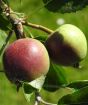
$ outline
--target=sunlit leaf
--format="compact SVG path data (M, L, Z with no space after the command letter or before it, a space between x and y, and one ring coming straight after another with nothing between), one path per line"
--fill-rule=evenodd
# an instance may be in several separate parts
M45 80L45 76L40 76L40 77L30 82L23 82L23 84L26 84L38 90L42 90L41 89L43 85Z
M42 76L40 77L35 80L34 80L31 82L29 84L36 89L41 90L41 89L43 85L45 80L45 76Z
M26 83L24 83L23 86L23 92L25 97L28 102L30 102L30 99L34 92L35 91L37 90L30 85Z
M60 104L64 105L62 104L69 105L88 105L88 86L83 88L82 88L78 90L71 94L69 94L63 97L59 100L58 105L62 105Z
M37 79L30 82L24 82L22 87L23 87L24 94L26 99L27 99L28 102L30 102L30 99L32 95L33 95L35 91L40 91L44 83L45 77L46 76L42 76L38 78Z

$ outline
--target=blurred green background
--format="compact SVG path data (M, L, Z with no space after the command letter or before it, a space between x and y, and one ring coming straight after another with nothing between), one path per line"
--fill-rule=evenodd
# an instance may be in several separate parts
M20 13L24 13L28 20L29 21L33 23L42 25L47 27L53 30L54 30L59 27L62 23L68 23L73 24L79 27L85 34L87 39L88 39L88 7L87 7L80 11L78 11L75 13L67 13L63 14L55 13L50 12L44 8L44 4L43 4L42 0L12 0L11 2L10 0L10 5L14 11L16 11ZM27 103L26 99L25 99L22 91L20 88L20 90L17 94L16 87L8 81L4 74L5 73L0 72L0 105L32 105L32 103ZM63 67L65 70L67 81L69 82L77 80L81 80L88 79L88 55L87 55L84 61L81 62L82 68L80 69L76 69L72 67ZM54 103L58 101L59 98L70 91L69 89L61 89L53 93L47 92L44 90L42 90L41 94L46 101L49 101ZM31 33L36 35L41 34L45 34L45 33L35 29L33 29L29 27L26 31L30 34Z

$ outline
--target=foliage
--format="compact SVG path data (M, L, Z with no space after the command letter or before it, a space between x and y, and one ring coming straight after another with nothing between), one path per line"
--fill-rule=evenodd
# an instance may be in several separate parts
M6 43L6 39L7 37L6 33L2 30L0 30L0 56L2 56L3 45ZM0 63L2 63L2 57L0 57Z
M55 12L67 13L66 12L70 13L68 12L77 12L75 11L80 10L85 7L86 7L87 4L88 6L88 1L86 0L43 0L43 2L45 3L45 7L50 11Z
M61 97L63 98L58 99L58 105L61 104L88 104L88 99L87 101L88 93L88 80L86 80L85 75L86 73L87 77L88 72L86 72L85 71L85 66L83 69L84 71L80 71L80 69L78 69L71 67L62 67L51 62L50 70L45 79L42 77L35 80L29 83L22 82L23 85L22 86L24 94L28 102L30 102L30 99L32 95L36 93L36 91L41 92L40 90L48 91L51 92L55 92L62 88L64 89L67 88L71 89L72 91L71 93L66 95L66 94ZM45 7L49 10L55 12L67 13L68 12L74 12L83 8L87 5L88 5L88 1L86 0L64 0L66 1L60 0L58 4L58 0L43 0ZM3 23L1 24L0 25L0 48L2 53L2 49L1 49L4 43L5 45L7 37L7 36L5 32L8 30L9 31L8 27L12 28L11 25L10 21L4 16L2 15L2 11L1 9L0 19L0 23ZM33 37L39 40L43 43L44 43L47 38L47 36L41 35L41 32L39 32L35 31L35 33L37 33L40 35L35 34L34 36L31 32L32 32L31 30L30 32L31 28L29 33L26 34L32 34ZM78 81L74 79L76 75L77 76L79 76L81 73L81 79L83 76L82 74L85 72L85 74L84 74L84 78L85 80L78 80ZM69 79L66 78L72 78L73 76L74 81L69 82ZM0 56L0 61L2 66L2 61ZM53 19L53 17L51 17L51 19L50 24ZM6 4L7 2L9 1L5 0ZM44 14L41 12L40 10L40 14ZM34 19L34 21L39 21L35 19ZM57 93L57 95L62 95L58 93ZM44 19L42 20L46 19L46 15ZM36 88L36 86L37 84L38 88ZM14 36L13 39L14 40L15 40ZM87 64L87 60L85 63ZM87 69L88 69L87 65L86 68ZM75 76L73 74L75 72ZM23 2L21 1L20 1L21 3ZM46 10L42 11L45 12L45 11ZM51 83L55 82L54 83L54 84ZM14 5L14 0L13 3ZM30 0L29 2L31 3ZM34 0L33 3L35 2ZM47 16L49 15L48 13ZM28 26L27 29L28 31ZM77 70L79 71L75 71L76 70ZM7 87L6 89L8 90ZM32 30L34 31L34 29ZM30 36L32 35L28 35ZM70 72L69 70L70 68ZM29 13L29 10L28 11ZM70 19L71 21L71 18ZM73 23L73 20L72 21ZM5 31L2 31L3 30ZM5 46L4 47L5 49ZM48 92L47 93L48 95ZM42 101L41 102L42 104Z
M88 104L88 99L87 101L88 93L88 86L83 88L82 88L78 90L71 94L69 94L60 99L58 105L61 104L66 104L69 105L67 104L75 105L73 104L79 105L80 103L80 105L84 104Z

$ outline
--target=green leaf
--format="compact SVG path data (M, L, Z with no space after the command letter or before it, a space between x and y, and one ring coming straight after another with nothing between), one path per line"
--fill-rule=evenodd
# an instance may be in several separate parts
M43 86L44 89L48 91L53 92L55 91L64 85L68 83L67 82L64 69L63 68L52 63L51 63L49 71L46 77L45 82Z
M64 86L66 83L67 85L67 81L65 71L63 67L62 69L62 67L55 64L52 64L53 69L54 69L57 74L58 78L60 84Z
M5 3L9 5L9 0L3 0Z
M0 13L0 29L4 30L8 30L9 25L9 21L2 15Z
M7 38L7 34L2 30L0 30L0 50L1 48L4 43L5 43L5 39Z
M40 76L40 77L30 82L25 82L22 84L27 84L32 87L38 90L42 90L41 89L43 85L45 80L45 76Z
M82 88L78 90L71 94L69 94L63 97L59 100L58 105L64 104L67 105L88 105L88 86L83 88Z
M30 102L30 99L34 92L35 91L37 90L30 85L26 83L23 84L23 89L24 95L27 101Z
M40 77L35 80L34 80L31 82L29 84L36 89L41 90L41 89L43 85L45 80L45 76L42 76Z
M3 47L2 49L3 45L5 45L7 36L5 32L1 30L0 31L0 64L2 61L2 53L4 48Z
M78 89L82 88L86 86L88 86L88 80L76 80L78 81L71 82L71 83L66 86L68 87Z
M37 36L34 38L42 42L43 43L44 43L48 36L44 35L40 35L42 36Z
M28 102L30 102L30 99L34 92L36 91L40 91L44 83L45 77L46 76L42 76L38 78L37 79L30 82L23 82L23 86L21 87L23 87L24 95Z
M68 12L77 12L75 11L80 10L88 5L88 0L43 0L44 3L46 8L50 11L55 12L67 13Z

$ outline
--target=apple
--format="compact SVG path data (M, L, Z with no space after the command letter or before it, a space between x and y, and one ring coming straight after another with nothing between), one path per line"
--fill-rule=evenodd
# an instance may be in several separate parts
M87 41L85 36L83 32L77 27L71 24L64 24L62 25L51 34L46 41L45 44L46 47L50 56L50 57L54 63L59 64L65 66L70 66L80 62L82 60L86 57L87 53Z
M23 39L19 39L12 43L6 48L4 53L3 56L3 63L5 71L5 73L7 77L12 83L16 83L18 81L27 81L29 82L43 75L46 75L48 72L50 63L49 58L48 52L47 51L44 45L39 41L35 39L29 38L25 38Z

